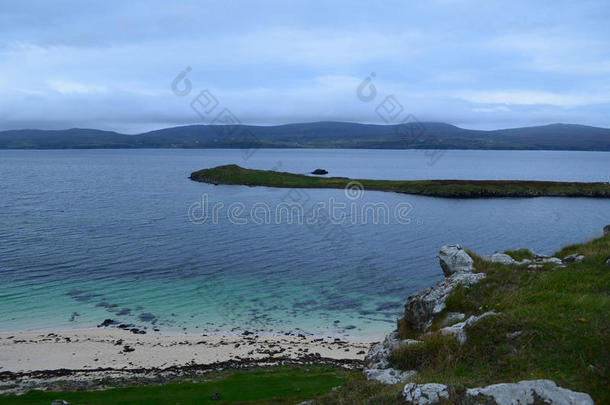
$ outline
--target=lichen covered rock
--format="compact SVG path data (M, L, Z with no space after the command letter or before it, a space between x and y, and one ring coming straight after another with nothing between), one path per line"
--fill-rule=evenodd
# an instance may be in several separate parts
M445 384L431 383L423 384L407 383L403 389L403 396L408 404L417 405L429 405L438 404L442 398L448 400L450 396L449 388Z
M564 263L579 262L583 261L585 257L584 255L581 255L577 253L576 254L572 254L565 257L564 257L563 261Z
M389 358L393 351L410 344L419 343L419 341L410 339L400 339L399 335L397 331L393 331L386 336L383 342L380 342L373 345L365 357L364 362L366 368L379 368L381 369L389 367Z
M482 404L499 405L535 405L542 404L565 405L594 405L593 401L588 394L569 390L558 386L552 380L529 380L516 383L504 383L458 391L447 385L434 383L422 384L407 383L403 389L403 397L408 405L433 405L443 403L454 403L462 405L478 405Z
M542 380L533 380L521 381L517 383L510 383L496 384L484 387L469 389L465 393L463 403L465 405L475 405L483 403L490 403L500 405L511 405L515 404L524 405L544 404L563 405L595 405L589 394L577 392L557 386L554 381L540 379Z
M451 335L455 337L460 344L464 344L467 340L466 329L469 326L479 321L480 320L489 316L495 315L495 312L490 311L477 316L471 316L466 320L440 329L439 332L444 335Z
M387 335L383 342L376 343L371 347L364 360L365 366L364 373L368 380L374 380L386 384L395 384L405 382L418 373L414 370L402 371L391 368L389 364L389 358L394 351L408 344L420 343L416 340L406 339L400 339L397 330Z
M428 330L432 324L435 316L445 309L445 302L448 295L459 285L472 285L485 277L485 273L466 273L460 272L452 275L440 281L433 286L420 291L408 297L405 307L405 312L404 319L414 331L423 332Z
M494 253L489 257L489 261L495 263L500 263L505 265L509 265L517 263L516 262L512 257L506 254L502 253Z
M455 273L462 272L474 272L473 260L460 245L454 244L442 246L439 252L439 257L440 265L446 277Z
M376 369L365 369L364 373L367 379L379 382L383 384L393 384L404 383L417 374L418 373L414 370L403 371L392 368L388 368L382 369L374 368Z

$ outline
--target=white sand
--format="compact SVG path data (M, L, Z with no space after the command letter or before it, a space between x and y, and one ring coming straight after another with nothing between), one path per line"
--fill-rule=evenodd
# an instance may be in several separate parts
M314 341L315 337L302 338L294 336L241 336L224 334L210 335L171 335L156 333L140 335L119 329L101 328L57 332L0 333L0 372L25 372L62 369L79 370L92 370L98 368L128 369L147 368L165 368L173 366L202 365L232 360L243 361L267 358L288 358L296 360L318 353L322 358L337 359L362 360L371 342L348 340L336 341L332 338L326 338L321 341ZM129 352L125 350L125 344L136 350Z

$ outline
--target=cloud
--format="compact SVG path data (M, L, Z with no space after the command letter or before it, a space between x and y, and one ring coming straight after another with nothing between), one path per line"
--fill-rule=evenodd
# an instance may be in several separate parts
M52 80L47 82L51 89L63 94L68 94L77 93L81 94L96 93L106 92L107 90L106 86L101 86L86 84L75 82Z
M245 123L269 124L301 121L334 120L381 122L375 111L375 103L393 93L409 112L422 119L489 127L529 125L557 121L610 126L610 117L603 107L609 105L610 83L609 35L606 22L610 9L606 1L570 2L512 2L438 1L414 4L391 0L382 3L324 2L317 0L289 3L267 0L255 4L219 1L166 3L152 2L116 2L112 6L72 1L26 3L14 1L3 2L0 18L0 129L20 127L95 127L135 132L166 125L179 125L197 122L187 99L175 96L169 87L176 76L188 66L193 92L209 89ZM379 99L365 104L355 97L356 87L373 72Z
M504 91L488 91L468 92L458 93L457 96L467 101L475 103L510 104L511 105L527 105L546 104L554 106L567 107L605 103L610 102L610 94L583 94L555 93L540 91L514 90L506 90Z

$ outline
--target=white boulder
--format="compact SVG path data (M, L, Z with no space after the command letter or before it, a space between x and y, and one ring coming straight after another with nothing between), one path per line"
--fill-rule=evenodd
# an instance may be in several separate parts
M565 257L564 256L563 262L565 263L576 262L580 262L584 260L585 256L577 253L576 254L572 254Z
M467 341L466 328L482 319L495 314L493 311L489 311L478 316L471 316L466 320L462 322L449 326L440 329L439 332L444 335L454 335L460 344L464 344Z
M563 388L557 386L556 383L550 380L529 380L516 383L510 383L496 384L485 387L473 388L466 391L463 403L465 405L485 403L493 403L499 405L529 405L538 404L569 405L595 405L589 394L576 392Z
M550 263L558 265L562 264L564 262L560 259L555 257L551 257L547 258L544 258L539 262L544 263Z
M483 404L504 405L535 405L539 404L568 405L595 405L589 394L573 391L559 387L552 380L537 380L521 381L517 383L504 383L469 389L465 391L458 392L443 384L430 383L424 384L407 383L403 389L403 395L407 404L416 405L433 405L443 403L454 403L462 405L479 405Z
M438 404L442 398L447 400L451 397L447 386L443 384L433 383L422 384L408 383L403 387L403 396L408 404L417 405L429 405Z
M489 257L489 261L495 263L500 263L505 265L509 265L517 263L516 262L512 257L506 254L502 253L494 253Z
M455 273L462 272L474 272L473 260L460 245L454 244L442 246L439 252L439 257L440 265L446 277Z
M366 368L375 369L383 369L389 367L389 358L392 352L406 345L417 343L421 341L409 339L400 339L399 335L397 331L393 331L386 336L383 342L376 343L371 347L364 360L365 366Z
M459 285L471 285L476 283L485 277L485 273L466 273L460 272L452 275L440 281L433 286L422 290L408 297L405 307L405 319L414 331L425 332L432 324L435 316L445 309L445 301L449 294Z
M449 326L458 322L463 321L465 317L465 313L452 312L448 312L440 324L442 326Z
M364 373L367 379L370 380L377 381L384 384L395 384L404 383L417 374L417 371L413 370L403 371L391 368L387 368L381 369L373 368L375 369L365 369Z

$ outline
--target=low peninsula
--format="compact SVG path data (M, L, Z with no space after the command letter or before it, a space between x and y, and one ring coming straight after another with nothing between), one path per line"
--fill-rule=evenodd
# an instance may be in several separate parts
M610 198L610 183L596 182L587 183L581 182L530 181L514 180L384 180L362 179L352 179L344 177L316 177L293 173L243 168L234 164L230 164L192 172L189 178L196 181L214 184L260 186L287 188L331 188L342 189L355 182L364 189L375 191L385 191L445 198L486 198L509 197L581 197Z

